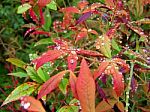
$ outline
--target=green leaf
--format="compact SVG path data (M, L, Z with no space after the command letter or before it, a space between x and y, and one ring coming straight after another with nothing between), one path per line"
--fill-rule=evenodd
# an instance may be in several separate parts
M5 100L2 105L2 106L6 105L6 104L11 102L14 101L18 100L19 99L23 96L25 96L29 95L35 91L38 86L36 83L30 82L26 82L28 83L25 83L21 85L14 89L11 93Z
M36 46L44 44L52 44L53 43L51 39L52 38L44 38L46 39L42 39L37 42L36 42L34 46Z
M26 69L28 76L34 81L39 82L37 83L42 83L43 81L42 80L37 74L34 68L30 66L29 65Z
M78 112L79 111L79 107L77 106L63 106L62 108L57 111L58 112Z
M70 105L76 104L79 103L79 100L78 100L74 98L74 99L71 100L69 104Z
M17 13L20 14L24 13L25 12L32 7L30 4L26 3L21 5L18 7Z
M112 40L112 48L118 51L120 51L121 50L118 44L114 38Z
M7 75L10 75L22 78L24 77L28 77L28 75L26 73L22 72L18 72L14 73L10 73Z
M24 68L26 64L26 63L16 58L9 58L5 61L11 62L10 63L17 66L18 67L20 67L24 69Z
M52 21L50 13L48 8L46 8L44 13L45 21L45 25L44 23L43 27L45 31L50 31L50 29Z
M60 91L61 90L63 94L66 94L67 92L67 87L69 84L69 82L67 78L63 78L60 83L59 86Z
M57 6L55 1L51 1L48 5L46 5L49 9L56 10L57 10Z
M50 78L49 75L40 68L37 70L37 72L38 76L45 82Z

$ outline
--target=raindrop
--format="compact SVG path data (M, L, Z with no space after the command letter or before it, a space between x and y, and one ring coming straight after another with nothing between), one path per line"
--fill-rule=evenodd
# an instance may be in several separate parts
M70 63L73 64L74 62L73 58L72 60L71 58Z
M28 102L23 105L24 109L28 109L29 108L31 104Z

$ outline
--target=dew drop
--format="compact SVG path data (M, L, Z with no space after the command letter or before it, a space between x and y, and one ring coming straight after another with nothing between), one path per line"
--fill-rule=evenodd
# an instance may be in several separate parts
M23 105L24 109L28 109L29 108L31 104L28 102Z

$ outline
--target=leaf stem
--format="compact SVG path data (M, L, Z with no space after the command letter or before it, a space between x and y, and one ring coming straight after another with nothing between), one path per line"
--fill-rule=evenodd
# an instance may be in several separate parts
M131 64L130 75L128 79L129 79L128 86L127 84L126 96L125 105L126 103L125 112L128 112L129 104L129 95L131 88L131 82L133 74L134 63L132 61Z

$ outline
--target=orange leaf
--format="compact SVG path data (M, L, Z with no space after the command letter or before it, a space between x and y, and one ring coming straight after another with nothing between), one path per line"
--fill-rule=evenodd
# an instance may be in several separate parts
M53 61L60 57L63 53L62 51L58 50L50 50L48 51L38 58L32 61L32 62L36 64L36 69L37 69L44 64L50 61Z
M87 36L87 32L85 31L86 32L82 31L78 33L76 39L76 41L80 41L79 40L86 37Z
M57 74L51 77L48 81L43 84L38 94L38 99L39 99L45 95L46 95L52 91L56 88L57 88L61 80L67 71L67 70L60 72Z
M78 98L76 87L76 83L77 79L73 72L71 70L70 72L70 76L69 80L71 88L73 95L77 100Z
M121 112L124 112L125 108L123 103L120 101L116 103L116 104L118 108Z
M96 107L96 111L94 112L105 112L113 108L114 105L117 101L113 99L107 99L109 103L108 103L104 100L99 103Z
M63 8L59 11L66 13L79 13L79 9L75 7L65 7L67 8Z
M80 9L82 9L86 7L86 6L90 3L86 1L82 1L77 4Z
M98 68L98 69L94 74L94 79L98 78L105 70L109 64L109 62L107 61L103 61Z
M80 103L81 104L82 112L95 112L95 83L93 77L91 75L90 70L85 59L82 59L80 70L79 76L78 76L76 84L77 92Z
M23 108L29 111L40 112L46 112L41 103L41 102L33 97L29 96L25 96L21 98L21 106L23 106Z
M124 84L123 79L124 81L122 73L115 69L114 65L111 70L111 75L112 73L113 79L114 89L118 97L120 97L122 94L124 90Z

